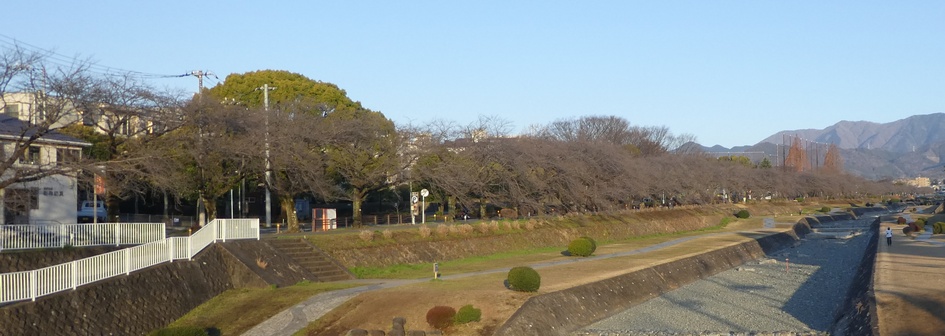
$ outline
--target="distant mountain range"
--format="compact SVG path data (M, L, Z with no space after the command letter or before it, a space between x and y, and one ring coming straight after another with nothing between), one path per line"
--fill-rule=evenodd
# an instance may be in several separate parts
M845 170L850 173L874 180L918 177L922 176L937 179L945 178L945 112L925 115L917 115L888 123L879 123L864 121L841 121L824 129L810 129L782 131L772 135L753 146L741 146L726 148L718 145L711 147L699 146L706 152L718 155L745 155L757 161L766 156L775 163L784 155L784 148L790 147L790 137L798 137L814 143L833 144L840 148Z

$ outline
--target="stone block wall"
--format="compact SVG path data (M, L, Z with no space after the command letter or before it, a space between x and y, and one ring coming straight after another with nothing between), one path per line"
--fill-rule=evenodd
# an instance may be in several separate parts
M64 249L19 250L11 251L7 250L0 254L0 273L4 273L34 270L82 259L114 251L119 249L119 247L111 246L99 246L97 247L83 247Z
M228 289L243 286L264 286L265 282L260 279L243 264L224 251L219 244L214 244L190 261L181 260L170 263L163 263L141 271L38 299L34 302L23 302L0 307L0 336L27 335L143 335L165 326L204 302Z

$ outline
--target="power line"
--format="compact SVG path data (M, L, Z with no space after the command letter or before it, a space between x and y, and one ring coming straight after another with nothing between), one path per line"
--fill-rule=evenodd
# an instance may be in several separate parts
M42 54L44 55L47 62L61 67L71 67L76 65L78 58L66 56L47 49L30 44L6 35L0 34L0 46L5 46L9 48L19 48ZM174 75L142 72L100 65L90 62L86 65L90 72L102 75L111 76L124 76L128 75L143 78L174 78L190 76L191 73L178 74Z

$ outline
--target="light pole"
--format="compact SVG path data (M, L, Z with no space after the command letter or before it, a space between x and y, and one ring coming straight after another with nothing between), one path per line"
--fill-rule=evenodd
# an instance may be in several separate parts
M422 200L422 205L420 210L421 212L421 219L422 217L421 223L425 224L425 197L429 196L429 191L426 189L421 189L420 193Z
M268 92L277 88L275 87L269 87L267 83L256 90L263 90L264 98L265 130L265 199L266 227L272 227L271 216L271 194L270 190L271 180L271 166L270 153L269 130L269 97Z

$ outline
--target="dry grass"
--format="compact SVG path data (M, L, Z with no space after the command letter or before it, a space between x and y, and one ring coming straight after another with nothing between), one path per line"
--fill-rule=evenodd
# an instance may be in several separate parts
M246 288L229 290L204 303L168 326L177 327L190 326L208 329L212 328L220 331L219 335L239 335L280 312L318 293L353 287L356 285L336 283L301 283L296 285L277 289L265 288Z
M361 230L359 234L359 238L363 241L366 242L370 242L374 240L374 232L369 230Z
M503 323L530 297L609 278L659 263L746 241L753 238L740 234L732 234L697 239L652 252L630 256L566 264L536 269L542 275L542 286L536 294L511 291L503 287L506 273L500 272L449 280L439 280L369 292L336 309L306 329L303 335L343 334L353 328L389 330L392 317L406 316L408 330L432 330L425 322L425 313L434 306L445 305L457 308L467 304L482 308L482 320L452 329L447 335L489 335ZM441 268L444 275L487 269L525 265L540 262L568 259L555 251L532 255L522 255L500 260L490 260L478 265L467 265L469 269ZM611 253L635 249L678 238L665 236L643 239L603 246L600 253Z
M428 238L432 235L432 231L429 226L423 225L418 228L418 231L421 238Z
M436 228L437 235L441 237L447 237L450 232L450 226L445 224L439 224Z

